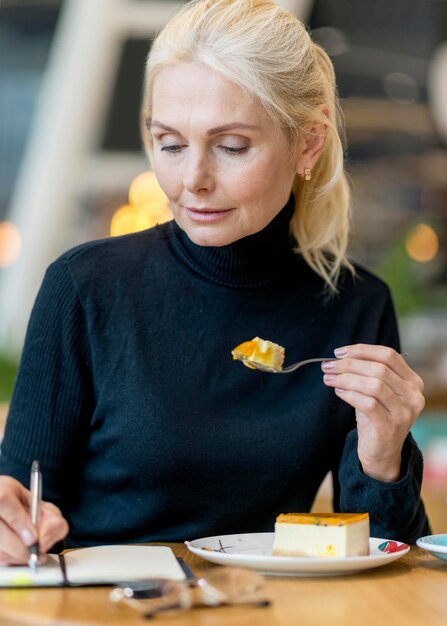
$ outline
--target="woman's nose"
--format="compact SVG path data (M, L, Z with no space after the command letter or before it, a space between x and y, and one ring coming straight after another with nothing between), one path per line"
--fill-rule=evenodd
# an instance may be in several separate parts
M188 155L185 166L183 181L184 186L189 192L196 193L200 191L211 191L214 187L214 178L211 166L206 156L202 154L192 154L194 153Z

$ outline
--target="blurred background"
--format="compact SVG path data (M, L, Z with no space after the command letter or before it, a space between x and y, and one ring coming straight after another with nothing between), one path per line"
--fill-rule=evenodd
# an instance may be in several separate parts
M130 232L170 219L165 198L152 175L139 138L139 109L144 63L152 38L182 2L139 0L0 0L0 415L5 417L32 304L48 264L66 249L84 241ZM399 317L403 350L409 353L408 362L424 378L428 405L412 431L425 455L424 495L435 531L447 533L447 241L447 0L284 0L280 3L306 22L315 39L328 51L335 65L347 132L347 164L353 188L353 231L350 256L382 276L391 287ZM326 486L321 491L323 500L329 496Z

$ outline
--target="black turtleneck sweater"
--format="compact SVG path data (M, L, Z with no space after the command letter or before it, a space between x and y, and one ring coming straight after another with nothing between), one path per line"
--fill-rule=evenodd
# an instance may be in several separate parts
M323 281L291 250L288 228L292 208L288 205L264 231L223 247L210 248L194 245L174 221L138 234L88 243L66 253L49 267L31 317L0 458L0 472L14 476L27 486L31 461L39 458L44 474L44 497L59 505L70 524L69 546L116 542L179 541L217 534L270 531L279 512L308 511L327 471L334 475L334 507L343 511L370 511L372 536L412 541L429 530L419 495L422 470L421 454L410 436L405 444L401 480L387 485L362 474L357 455L354 411L323 384L321 368L315 364L284 377L252 371L231 359L232 347L257 335L286 346L287 361L332 354L336 347L358 342L377 343L399 348L395 317L388 290L382 282L359 267L355 282L348 272L342 278L340 295L328 300L323 294Z

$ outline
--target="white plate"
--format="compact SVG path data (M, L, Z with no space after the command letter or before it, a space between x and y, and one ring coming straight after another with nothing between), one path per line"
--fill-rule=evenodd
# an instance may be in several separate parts
M409 551L410 547L405 543L378 538L370 538L370 552L368 556L338 558L332 557L300 557L272 556L272 549L274 533L259 533L217 536L204 538L185 543L190 551L204 559L221 565L246 567L266 574L292 576L313 576L350 574L385 565L401 557Z
M419 538L416 542L417 546L423 549L428 551L438 558L447 561L447 534L437 534Z

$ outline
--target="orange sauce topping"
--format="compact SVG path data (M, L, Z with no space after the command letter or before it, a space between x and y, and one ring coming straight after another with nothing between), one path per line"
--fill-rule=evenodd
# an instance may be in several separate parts
M252 340L244 342L235 347L232 351L232 355L234 360L244 357L243 363L248 367L252 367L249 362L256 363L277 369L281 369L284 361L284 348L272 342L256 337Z
M303 524L312 525L335 526L342 526L358 522L369 519L368 513L288 513L286 514L280 514L276 519L276 523Z

